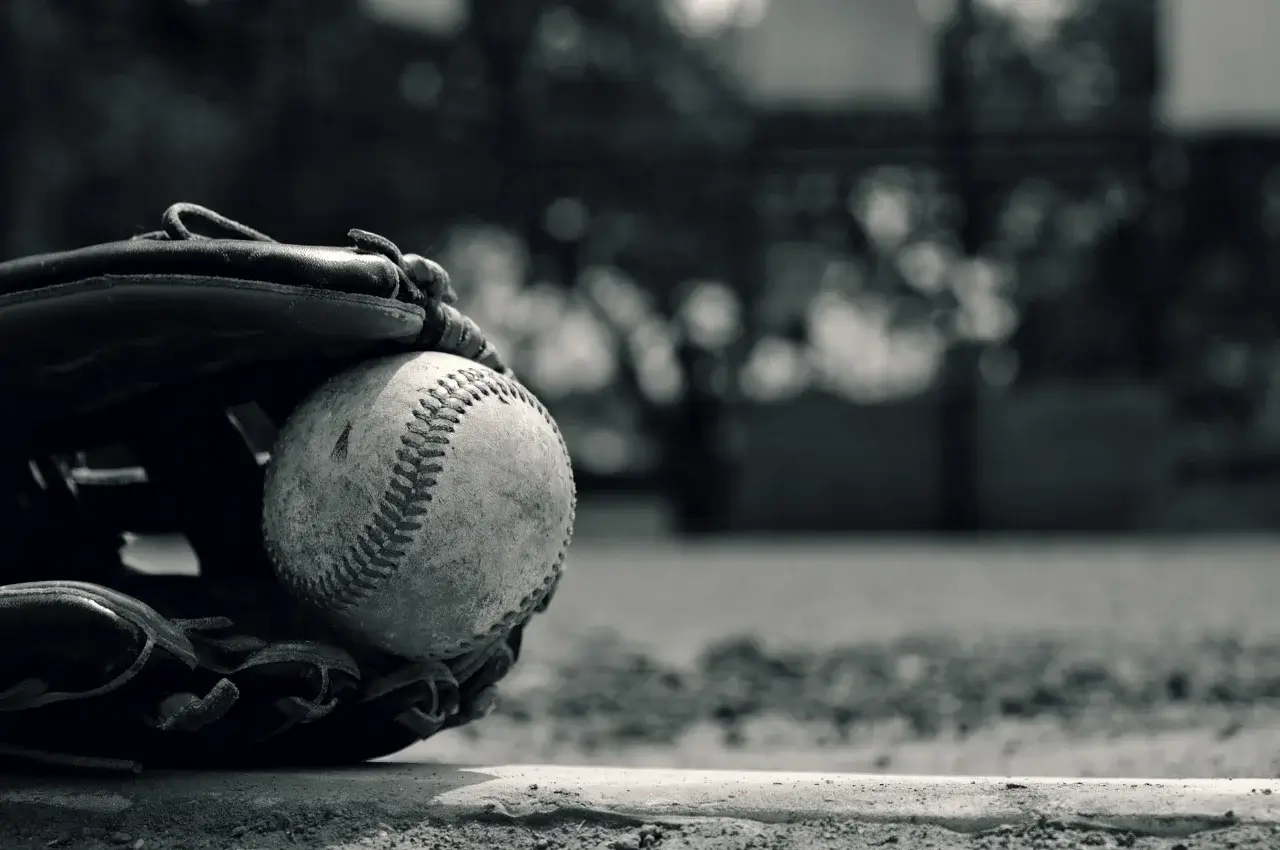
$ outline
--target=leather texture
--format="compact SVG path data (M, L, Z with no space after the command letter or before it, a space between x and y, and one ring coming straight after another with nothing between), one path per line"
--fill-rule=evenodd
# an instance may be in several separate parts
M0 263L0 391L14 415L8 428L33 430L75 416L96 413L197 376L207 378L245 365L314 358L318 353L336 357L353 357L387 343L409 344L423 331L424 307L398 300L402 286L394 265L385 257L332 248L314 248L223 240L204 240L173 243L136 240Z
M75 250L19 258L0 264L0 293L6 295L99 278L118 278L124 281L155 276L178 278L197 276L262 282L320 290L395 298L401 281L397 269L387 257L357 252L349 248L313 247L222 239L196 239L184 241L162 241L138 239L106 243Z

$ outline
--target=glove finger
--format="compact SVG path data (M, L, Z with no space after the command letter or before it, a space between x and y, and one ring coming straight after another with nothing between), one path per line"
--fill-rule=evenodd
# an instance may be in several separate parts
M341 703L329 714L316 722L297 726L266 744L271 750L262 754L271 762L313 766L351 764L391 755L439 732L458 709L458 685L448 667L440 663L409 664L364 686L361 698Z
M0 657L0 757L44 764L137 769L139 761L153 767L231 766L305 761L305 754L293 754L295 738L322 753L327 742L312 735L294 733L312 726L346 702L353 702L361 678L355 659L337 647L300 640L267 641L239 633L227 619L169 620L141 601L112 589L83 583L58 581L11 585L0 588L0 636L11 649ZM359 740L359 726L328 727L327 734L347 733Z
M173 694L163 705L157 728L183 733L181 748L155 755L149 762L156 766L250 766L256 764L281 764L299 732L317 724L354 696L361 676L352 656L337 647L306 641L284 641L266 643L245 653L240 645L247 639L235 632L228 621L216 621L205 627L192 623L192 642L199 654L201 666L225 677L220 681L235 693L225 706L209 711L204 704L217 698L216 690L202 700L194 693Z
M486 717L496 707L498 699L498 685L511 671L517 662L523 635L523 626L513 631L512 636L487 650L477 670L459 684L459 710L446 721L445 728L456 728Z
M496 350L476 322L453 306L445 303L432 303L427 306L422 332L416 341L416 347L422 350L437 350L455 354L475 361L503 374L508 374L512 371L507 367Z
M0 656L0 761L20 765L64 765L94 768L137 770L136 760L147 734L141 715L157 701L165 683L180 682L198 688L196 651L179 628L140 601L101 586L78 582L52 581L14 584L0 587L0 637L6 649Z
M196 666L195 650L183 634L167 620L139 601L97 585L65 581L17 583L0 587L0 631L6 651L0 658L0 711L21 711L59 702L102 695L118 689L135 676L158 648L189 670ZM25 693L25 698L13 698L16 693Z

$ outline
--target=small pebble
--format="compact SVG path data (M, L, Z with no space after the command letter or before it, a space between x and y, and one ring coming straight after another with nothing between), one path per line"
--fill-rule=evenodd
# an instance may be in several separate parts
M115 844L131 844L134 840L132 836L123 832L115 832L110 835L109 840Z

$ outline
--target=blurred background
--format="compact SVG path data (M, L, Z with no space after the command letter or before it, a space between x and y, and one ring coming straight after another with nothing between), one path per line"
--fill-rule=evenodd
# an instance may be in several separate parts
M1265 534L1280 525L1280 123L1279 4L1256 0L121 0L90 3L12 0L0 5L1 241L9 258L145 232L173 200L197 201L285 241L343 245L348 227L371 229L446 265L473 316L560 420L578 468L582 505L575 574L511 708L445 755L803 767L862 728L879 730L834 766L873 769L1273 773L1274 722L1251 714L1280 696L1280 653L1268 642L1280 581ZM882 720L905 728L900 741L971 735L985 723L1080 717L1099 704L1145 717L1125 763L1072 737L1019 761L1039 732L958 749L888 750ZM1218 713L1177 744L1158 737L1152 710L1193 705ZM782 714L826 730L803 745L750 725ZM577 642L592 627L650 648ZM1174 544L1164 532L1251 532ZM706 726L715 745L672 748ZM1094 762L1055 761L1044 753L1094 753ZM1177 626L1190 635L1176 647L1157 635ZM810 649L779 655L769 641Z
M1204 3L1149 0L338 0L120 0L94 4L13 0L1 11L4 187L0 232L7 257L113 239L154 227L160 210L177 198L198 201L288 241L342 244L347 227L369 228L445 263L473 313L564 424L587 500L631 528L674 531L1271 529L1280 519L1280 403L1275 335L1280 293L1270 282L1280 260L1280 152L1272 50L1258 35L1280 25L1280 11L1256 0Z

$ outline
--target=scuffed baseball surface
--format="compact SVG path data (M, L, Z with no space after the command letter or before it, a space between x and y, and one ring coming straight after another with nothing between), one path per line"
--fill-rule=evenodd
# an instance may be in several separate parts
M294 596L359 641L413 659L447 659L490 641L527 619L558 582L573 526L575 490L570 460L558 428L543 406L520 382L453 354L427 352L392 356L365 362L330 379L302 403L287 420L274 446L264 494L264 535L279 578Z

